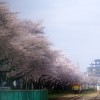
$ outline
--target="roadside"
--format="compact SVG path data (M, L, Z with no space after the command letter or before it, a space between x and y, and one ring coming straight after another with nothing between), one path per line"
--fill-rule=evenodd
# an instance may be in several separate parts
M94 93L89 92L91 93L87 93L77 94L68 94L64 93L56 94L49 95L49 100L70 100L70 98L77 97L82 97L83 99L84 100L93 100L93 98L97 96L97 92L92 92Z

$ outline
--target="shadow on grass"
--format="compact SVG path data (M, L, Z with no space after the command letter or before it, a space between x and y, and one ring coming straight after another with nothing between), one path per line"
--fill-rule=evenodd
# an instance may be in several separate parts
M80 93L81 92L79 92L75 94L73 93L75 92L62 91L58 91L54 90L56 91L52 90L54 91L49 91L49 96L48 94L49 100L58 100L56 99L63 97L61 98L66 97L72 97L77 95L78 96L83 96L88 95L94 93L96 93L96 90L94 89L87 89L89 90L85 90Z

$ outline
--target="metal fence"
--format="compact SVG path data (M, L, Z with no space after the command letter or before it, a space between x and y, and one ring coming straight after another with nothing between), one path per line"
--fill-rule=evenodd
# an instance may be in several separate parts
M2 90L0 92L0 100L48 100L48 91L46 90L25 90L27 91L23 90L10 90L6 91Z

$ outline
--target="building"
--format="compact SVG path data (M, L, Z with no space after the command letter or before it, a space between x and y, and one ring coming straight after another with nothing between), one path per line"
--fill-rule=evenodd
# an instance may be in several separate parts
M100 80L100 59L95 59L90 65L87 69L88 78L89 80L89 84L90 88L95 88L96 90L97 86L97 85Z
M100 77L100 59L95 59L94 62L93 61L87 69L88 77L96 78L98 80Z

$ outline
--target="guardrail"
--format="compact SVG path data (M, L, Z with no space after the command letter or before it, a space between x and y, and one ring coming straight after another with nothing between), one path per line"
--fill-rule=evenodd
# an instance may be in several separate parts
M6 90L8 91L1 90L0 93L0 100L48 100L48 91L46 90Z

